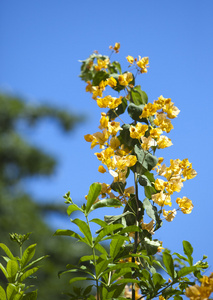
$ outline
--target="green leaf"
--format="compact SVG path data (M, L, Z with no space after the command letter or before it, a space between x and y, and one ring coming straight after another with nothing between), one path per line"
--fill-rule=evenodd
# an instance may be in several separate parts
M6 266L8 277L8 281L10 282L14 282L15 280L16 275L19 269L19 265L18 265L17 261L13 260L9 260L7 264L7 268Z
M83 220L77 219L75 219L71 222L77 225L82 233L83 233L89 245L92 245L92 235L89 227Z
M62 236L68 236L73 237L82 241L83 238L78 234L75 232L70 230L66 230L58 229L54 234L55 237L57 235Z
M124 278L122 279L121 279L117 281L115 281L117 282L112 285L115 286L125 283L127 284L130 283L140 283L140 280L135 279L131 278Z
M13 300L13 297L17 294L19 293L16 291L16 288L14 284L9 283L6 289L6 293L7 297L8 300Z
M86 287L83 293L84 297L85 296L91 293L91 291L94 285L90 285Z
M156 194L156 189L152 186L145 186L144 189L145 195L148 199L152 199L152 195L155 194Z
M93 278L85 277L76 277L72 278L69 282L70 284L77 281L88 281L95 280Z
M158 249L159 245L160 247L160 243L157 239L156 241L154 240L150 240L149 238L145 237L144 239L145 245L146 251L147 249L147 254L149 255L153 255L157 253Z
M68 206L70 207L67 208L67 213L69 216L75 211L82 211L81 207L80 209L76 204L72 204Z
M6 278L8 278L8 274L4 266L0 263L0 268Z
M144 151L139 145L135 145L134 147L134 151L137 157L138 161L146 170L151 171L155 166L158 162L158 158L147 151Z
M154 205L151 204L148 198L145 198L143 201L143 206L146 211L147 215L156 222L156 225L155 230L156 230L162 226L162 220L160 218L158 214L157 209ZM148 188L150 187L145 187Z
M3 300L8 300L6 298L6 294L3 288L0 286L0 299Z
M85 255L87 256L82 256L79 261L79 263L82 262L87 261L91 261L89 260L93 261L94 257L93 255ZM95 259L98 259L98 257L96 254Z
M182 244L183 242L183 247L185 255L187 255L188 259L188 261L191 267L193 264L193 256L192 258L193 249L192 245L187 241L183 241Z
M129 211L130 213L129 215L125 216L126 222L128 226L134 225L137 219L139 222L142 218L144 213L143 205L141 201L139 199L137 202L135 195L133 194L131 194L129 199L124 209L124 213Z
M108 256L108 252L106 250L101 244L97 243L98 244L94 245L95 249L96 249L101 253L107 256Z
M119 269L112 273L112 275L110 281L112 283L119 278L121 278L125 275L129 277L132 273L132 269L130 268L121 268L123 269Z
M104 71L98 71L93 78L92 84L94 85L92 86L98 86L103 79L105 81L109 76L109 74Z
M26 270L26 269L31 267L40 261L50 256L48 255L44 255L46 256L43 256L33 261L24 268L23 267L22 271Z
M128 226L121 230L119 233L121 235L125 233L136 232L141 232L141 231L140 227L135 225L130 225L132 226Z
M151 186L151 182L149 180L145 175L140 175L139 173L138 178L139 184L142 186Z
M39 267L35 267L31 269L30 269L23 274L20 279L21 283L22 282L27 278L36 272L38 272L36 271L40 268Z
M23 300L36 300L37 298L37 290L36 290L34 291L33 291L29 293L28 293L24 296Z
M9 258L13 260L15 259L13 255L9 249L5 244L1 243L0 242L0 246L4 251Z
M154 174L149 172L150 171L146 171L144 174L144 176L146 176L149 180L151 182L155 182Z
M95 240L95 245L99 242L107 235L114 233L114 231L116 231L124 226L121 224L111 224L109 225L100 232L100 233Z
M113 66L115 66L119 73L122 74L121 66L119 62L118 61L114 61L113 63L112 61Z
M137 105L133 103L130 103L127 110L130 117L134 120L140 122L145 121L146 124L148 124L148 123L147 119L142 119L138 117L141 115L144 108L144 105Z
M173 280L175 276L174 265L173 259L172 257L168 252L164 251L163 254L163 261L165 266L168 273L172 278Z
M106 207L118 207L122 206L122 203L117 199L110 198L108 199L101 200L96 203L92 205L91 210L92 211L99 208Z
M21 259L21 263L23 269L27 264L33 257L35 253L36 244L32 244L34 245L31 245L25 250Z
M108 268L107 269L104 273L103 271L103 274L107 273L111 271L122 269L128 269L128 272L127 273L133 269L139 269L139 266L137 264L130 262L126 262L124 263L117 263L112 266Z
M88 214L90 210L91 207L99 195L101 191L101 184L95 183L93 183L90 187L89 192L87 196L86 210L86 214Z
M157 290L167 281L160 275L162 274L160 274L156 272L156 273L153 274L153 282L155 286L156 291Z
M125 238L121 236L117 239L112 239L111 243L110 244L110 254L111 258L113 258L114 259L117 255L119 252L121 247L123 246L125 239Z
M126 212L120 215L110 216L104 216L104 219L107 224L124 224L122 225L126 226L125 217L130 214L132 214L128 212L130 211Z
M180 278L185 276L197 270L197 267L195 266L191 266L189 267L185 267L181 268L181 270L177 272L177 277Z
M100 219L96 218L93 219L88 222L92 222L97 224L102 227L106 227L107 225L108 224L104 221ZM102 229L103 228L99 229L102 230Z
M108 265L109 261L106 256L102 255L97 259L99 260L96 260L96 277L99 278L101 277L103 272L104 272Z
M146 104L148 102L148 98L147 94L143 91L141 90L141 86L138 85L136 86L131 90L134 91L135 95L133 99L133 101L136 105L138 103L135 103L139 101L140 103L138 104ZM139 95L140 93L140 98L136 93L136 91ZM137 98L138 100L138 101L136 100Z
M115 191L119 193L119 194L123 194L126 186L126 181L125 183L121 182L113 182L110 187Z
M121 129L119 137L123 140L122 141L121 143L130 148L130 149L133 148L136 143L138 143L137 139L133 139L130 137L130 133L129 128L130 130L130 125L128 124L124 124L120 127L122 127L122 131Z
M124 300L122 299L126 300L126 298L120 297L119 296L121 295L124 290L125 286L125 284L121 284L121 285L114 286L106 287L108 288L102 287L102 291L101 291L103 299L104 300Z

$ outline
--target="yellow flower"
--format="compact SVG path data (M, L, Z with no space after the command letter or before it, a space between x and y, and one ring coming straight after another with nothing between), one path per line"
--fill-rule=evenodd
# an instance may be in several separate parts
M108 126L109 121L109 117L105 115L107 114L103 113L100 115L102 115L100 120L100 124L99 128L102 129L109 127Z
M97 97L102 97L103 93L103 89L99 86L93 86L92 89L93 96L92 97L95 101Z
M159 191L163 191L165 188L167 184L168 183L161 179L156 179L155 183L154 186L155 184L155 189Z
M148 231L149 233L154 234L154 220L152 220L148 223L143 223L143 219L141 224L143 231L144 229Z
M150 136L155 139L158 139L163 132L160 128L152 128L150 131Z
M98 144L99 144L100 148L104 148L103 147L108 139L110 135L108 131L105 129L104 128L103 132L97 132L93 134L94 140L93 140L91 145L91 149Z
M117 54L119 51L120 47L120 43L115 43L115 46L114 47L110 46L109 47L110 50L114 50Z
M173 145L171 141L172 140L165 136L160 136L158 140L157 139L157 144L159 149L163 149L172 145Z
M166 187L167 192L171 195L172 194L174 193L172 192L180 192L180 191L183 186L182 179L180 176L176 178L175 176L174 178L172 177L169 181Z
M104 108L109 107L110 109L114 109L115 108L122 103L122 96L118 97L120 98L113 97L109 95L103 98L97 98L97 104L100 108Z
M129 63L132 64L134 63L134 58L132 56L128 55L126 58Z
M162 190L160 193L155 193L157 194L152 195L152 200L157 204L160 206L168 205L171 206L172 204L171 205L171 200L170 196L164 193L163 192Z
M142 147L145 151L148 150L149 150L149 148L153 146L157 146L157 144L155 140L150 136L148 138L144 137L141 137L142 143L141 147L142 145Z
M120 122L119 122L111 121L113 122L109 122L108 125L108 131L111 135L115 136L113 135L116 135L119 130L123 130L122 129L120 126Z
M100 71L102 69L107 69L108 68L109 60L110 59L103 59L105 60L98 59L97 62L98 65L95 66L95 70L98 71Z
M163 208L163 215L168 222L174 221L172 220L174 219L176 214L176 210L175 209L167 211L166 212Z
M164 131L168 133L173 129L173 125L172 125L170 120L168 119L167 118L166 114L162 113L156 113L156 117L154 121L154 123L155 125L160 127L160 129L162 129Z
M170 103L166 103L163 107L163 111L167 113L168 119L169 117L171 119L176 118L180 111L176 106L175 107L173 102L168 102ZM170 98L169 100L171 100Z
M183 175L187 180L190 179L194 178L197 174L197 173L194 169L190 168L185 168L183 171Z
M114 87L117 85L117 82L115 78L111 77L106 80L106 84L113 88Z
M146 57L141 58L139 55L139 61L138 59L137 66L141 69L140 72L143 73L147 73L147 67L149 66L147 66L149 63L149 59L150 58Z
M85 89L86 89L86 92L88 92L92 93L93 89L93 87L90 81L87 81L87 85Z
M115 136L113 136L110 141L110 147L113 149L117 149L120 145L120 140Z
M130 136L131 138L140 139L143 135L144 137L145 133L148 129L148 125L144 125L140 123L137 123L136 126L131 125L129 131L130 129Z
M118 80L120 85L126 86L133 80L133 76L132 73L128 72L126 73L125 73L121 75L119 75Z
M182 212L185 214L190 214L194 206L193 205L191 200L184 196L181 200L181 198L177 198L176 201L176 202L179 206L180 207Z
M88 142L92 142L94 139L93 135L89 134L85 135L84 134L84 139Z
M101 173L105 173L106 171L106 170L101 164L98 168L98 171Z
M141 116L140 114L139 118L148 118L148 117L156 114L158 107L156 104L149 103L147 104L146 104L143 110Z
M103 196L103 197L107 196L105 195L111 193L111 188L109 184L103 183L101 185L101 193Z

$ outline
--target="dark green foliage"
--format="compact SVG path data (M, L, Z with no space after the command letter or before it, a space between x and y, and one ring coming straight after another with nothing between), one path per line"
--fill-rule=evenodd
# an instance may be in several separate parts
M61 300L68 298L62 294L62 291L70 291L70 288L66 286L66 280L62 278L59 283L57 277L57 273L67 261L75 263L84 251L81 245L70 246L65 238L54 238L52 230L44 221L43 217L48 215L49 212L56 212L65 215L66 209L60 205L52 204L38 204L33 201L33 196L27 194L23 188L22 180L34 176L47 176L53 173L56 165L55 159L41 149L31 145L20 133L18 125L35 127L44 118L53 120L66 132L72 130L76 123L82 121L83 117L73 115L64 110L61 110L47 105L37 106L30 104L18 97L1 94L0 99L0 188L0 243L8 245L14 255L18 254L13 242L9 240L9 233L16 232L21 233L32 232L31 239L31 243L37 243L36 256L51 255L48 259L42 262L44 268L38 270L38 279L35 279L34 283L39 290L38 295L38 299L46 300L53 299ZM0 284L5 288L6 281L1 271L0 274ZM35 299L32 293L31 298L25 299ZM29 253L32 249L31 255L34 249L29 248ZM19 237L13 235L13 239ZM30 243L26 240L26 245Z

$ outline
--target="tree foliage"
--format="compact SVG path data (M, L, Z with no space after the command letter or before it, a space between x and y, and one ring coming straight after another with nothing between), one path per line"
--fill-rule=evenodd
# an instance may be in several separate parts
M44 218L48 213L53 212L65 215L65 210L61 205L45 204L45 194L42 202L35 202L33 195L27 193L24 188L23 179L30 178L37 176L49 176L54 172L56 164L56 160L43 150L31 144L23 134L20 128L32 127L32 129L44 119L52 120L66 132L70 132L78 123L83 121L84 117L75 115L63 110L46 105L36 105L29 103L24 99L6 94L0 94L0 185L1 189L0 196L0 234L1 238L0 242L9 246L14 256L18 255L17 248L12 241L9 240L9 233L21 233L32 232L30 241L37 244L37 256L42 256L48 254L50 257L43 262L44 268L38 270L38 278L33 282L39 289L39 299L65 299L61 292L66 290L65 279L60 280L61 287L59 288L57 273L68 259L72 263L76 262L77 257L83 251L80 246L76 247L68 245L67 241L62 238L57 241L53 236L52 228L45 223ZM0 280L2 285L6 287L6 279L1 271ZM74 251L71 259L70 257L70 251ZM29 241L26 241L26 245L29 245ZM30 278L26 281L30 284Z

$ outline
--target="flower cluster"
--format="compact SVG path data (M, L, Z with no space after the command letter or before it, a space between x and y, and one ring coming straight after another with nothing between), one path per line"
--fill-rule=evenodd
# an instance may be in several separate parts
M198 174L192 167L192 163L189 162L188 159L183 159L182 161L179 159L174 160L170 159L170 166L167 168L165 164L161 165L160 162L157 167L157 174L165 178L166 180L161 179L157 178L154 184L155 188L159 193L152 195L152 200L156 203L161 206L167 205L171 206L171 195L175 192L180 192L184 182L189 179L193 178ZM193 208L193 205L191 200L184 196L183 199L177 197L176 202L181 210L185 214L190 214ZM163 215L167 221L172 221L176 215L176 211L175 209L168 211L163 210ZM161 163L164 161L161 159Z
M91 80L87 81L86 91L92 93L92 97L100 108L107 108L109 112L102 112L100 120L99 131L92 134L86 134L84 137L86 141L91 143L91 149L98 145L101 151L94 154L101 163L98 169L99 173L104 173L108 171L113 177L114 182L126 184L126 181L130 168L134 173L137 168L138 164L142 164L142 166L137 176L142 176L147 165L143 165L144 161L139 161L138 156L143 155L145 160L148 154L155 154L156 149L163 149L172 145L171 139L164 135L163 132L169 133L173 127L171 120L177 117L180 111L174 104L170 98L164 98L162 95L152 103L149 103L141 97L145 94L135 84L135 76L130 72L122 72L120 65L115 74L115 64L111 63L109 57L98 55L95 62L94 58L88 62L88 68L92 70ZM165 178L163 179L158 178L150 183L153 188L150 198L154 203L160 206L160 212L168 222L172 221L176 215L178 209L165 210L164 206L172 206L171 195L175 192L180 192L184 181L194 178L197 174L188 159L180 160L181 159L170 160L170 166L162 165L163 158L160 158L153 168L157 170L157 175ZM131 67L135 67L137 73L146 73L149 61L148 57L133 58L130 54L127 59ZM176 199L179 209L185 214L191 213L193 206L192 201L185 197ZM125 189L122 189L117 197L111 191L105 196L120 199L123 203L127 203L128 197ZM133 122L126 127L119 115L123 113L127 105L129 115L133 118ZM104 96L107 87L119 92L123 90L125 94L122 96L116 97L109 94ZM114 47L110 46L111 51L118 53L121 45L117 42ZM132 112L130 106L137 111L137 116ZM135 146L138 148L141 154L135 151ZM97 79L100 72L100 80ZM127 135L128 141L124 140ZM135 94L137 97L136 101L134 98ZM119 116L119 121L115 120Z
M210 296L213 291L213 273L211 273L211 274L209 277L204 275L200 280L201 281L201 285L199 287L196 283L196 285L193 285L187 288L186 291L185 295L192 300L200 300L209 299Z

